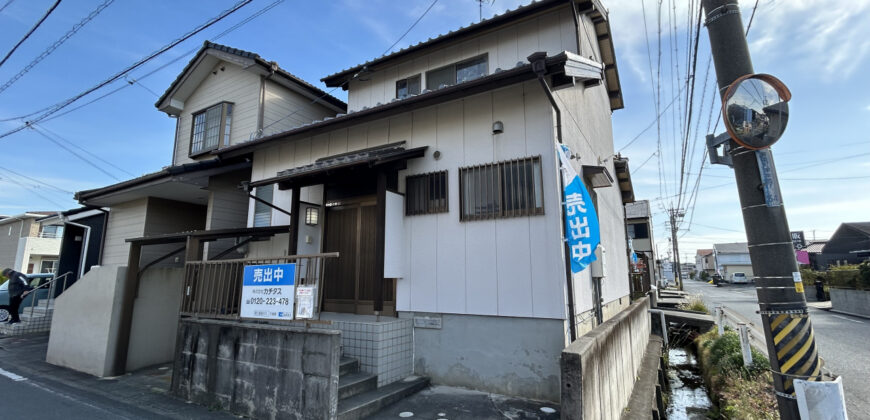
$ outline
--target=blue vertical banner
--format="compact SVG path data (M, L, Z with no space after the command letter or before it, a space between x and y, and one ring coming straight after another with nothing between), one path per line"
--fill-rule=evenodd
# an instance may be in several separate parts
M569 162L570 151L566 145L558 144L557 149L561 164L561 170L564 188L563 195L566 234L566 238L570 252L571 269L574 274L581 272L592 262L596 260L595 251L600 243L600 236L599 223L594 205L584 184Z

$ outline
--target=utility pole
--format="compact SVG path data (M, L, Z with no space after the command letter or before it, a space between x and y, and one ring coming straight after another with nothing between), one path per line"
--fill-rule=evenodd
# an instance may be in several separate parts
M683 281L681 273L681 264L680 260L677 235L678 231L677 223L679 218L681 220L685 213L678 209L668 209L671 231L672 243L675 265L674 271L678 288L681 292L683 289Z
M819 380L821 368L801 282L784 207L781 203L772 203L766 200L765 190L771 188L779 189L775 176L763 188L758 154L766 150L757 151L744 147L731 139L729 144L753 270L756 276L756 289L765 337L769 353L780 417L785 420L800 419L794 392L793 379ZM737 0L702 0L720 92L724 101L727 88L739 77L754 73Z

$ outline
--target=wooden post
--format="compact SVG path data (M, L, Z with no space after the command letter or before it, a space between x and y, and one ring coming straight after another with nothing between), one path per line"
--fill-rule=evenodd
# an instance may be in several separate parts
M377 175L377 202L376 206L377 216L375 260L375 270L376 280L374 286L375 299L373 309L377 313L383 312L384 294L384 269L385 247L385 228L387 180L387 175L384 170L380 170Z
M291 229L289 237L288 251L288 255L296 255L298 251L299 228L300 212L299 214L300 206L300 192L301 188L295 185L292 189L291 207L290 211L291 215Z
M119 285L121 289L120 293L121 297L119 316L118 329L114 345L114 354L111 371L108 375L117 376L125 373L130 337L135 299L137 293L139 280L139 269L141 253L141 245L135 241L130 244L127 268L124 281Z

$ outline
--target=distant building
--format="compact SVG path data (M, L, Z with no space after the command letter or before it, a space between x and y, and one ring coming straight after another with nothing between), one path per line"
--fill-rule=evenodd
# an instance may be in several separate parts
M753 271L747 243L743 242L739 243L734 243L714 244L714 258L716 271L721 275L724 280L730 281L733 274L740 272L744 273L748 279L752 279L754 275Z
M870 222L858 222L856 223L842 223L824 246L821 254L817 256L817 265L819 269L823 270L832 265L838 265L857 264L870 259Z
M55 213L51 212L27 212L22 214L0 219L0 267L9 268L25 273L54 273L57 267L60 239L63 233L63 226L53 223L40 223L38 219Z
M808 241L806 247L802 251L807 253L808 258L809 262L809 266L813 269L819 271L825 269L819 265L820 259L821 254L824 247L828 240L815 240L813 241Z
M700 275L701 272L706 272L711 275L716 272L716 268L714 254L714 249L699 249L696 251L695 262L695 269L696 275Z
M652 223L649 201L643 200L625 204L625 213L627 234L637 259L631 257L631 274L632 278L631 289L632 294L647 293L650 289L650 285L656 282L655 262Z

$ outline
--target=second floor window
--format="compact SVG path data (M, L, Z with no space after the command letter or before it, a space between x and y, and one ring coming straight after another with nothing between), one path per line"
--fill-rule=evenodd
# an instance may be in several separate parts
M190 154L194 154L219 148L222 145L228 145L232 118L233 104L225 102L215 105L197 113L193 114L193 119L191 139Z
M468 60L446 66L426 73L426 88L430 90L434 90L483 77L487 74L488 61L487 54Z
M647 223L638 223L636 224L628 224L628 234L631 239L645 239L649 237Z
M396 82L396 98L401 99L408 97L408 96L420 94L421 90L421 78L419 74L418 75L410 77L400 80Z

